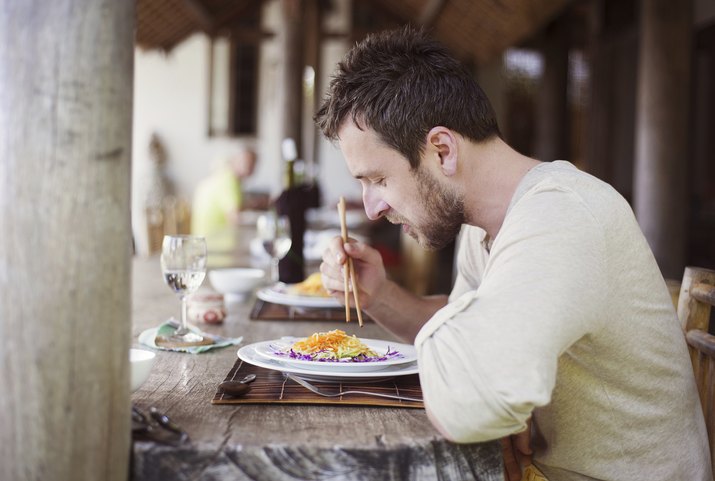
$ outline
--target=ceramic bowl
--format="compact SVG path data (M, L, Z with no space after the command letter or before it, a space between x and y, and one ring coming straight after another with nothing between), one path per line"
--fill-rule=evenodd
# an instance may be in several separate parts
M130 359L130 386L132 392L136 391L147 379L154 363L156 355L154 352L142 349L131 348L129 353Z
M246 293L251 291L263 283L265 276L265 271L261 269L251 268L223 268L210 270L208 274L210 282L214 289L224 294L229 294L233 293L240 294Z

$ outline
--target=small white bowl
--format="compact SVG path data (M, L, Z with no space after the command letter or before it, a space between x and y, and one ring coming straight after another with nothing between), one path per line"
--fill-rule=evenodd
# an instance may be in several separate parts
M130 384L132 392L136 391L147 379L154 363L156 355L154 352L142 349L130 348L130 366L131 380Z
M245 293L249 292L263 283L265 276L265 271L261 269L251 268L223 268L210 270L208 274L211 285L218 291L224 294L237 293Z

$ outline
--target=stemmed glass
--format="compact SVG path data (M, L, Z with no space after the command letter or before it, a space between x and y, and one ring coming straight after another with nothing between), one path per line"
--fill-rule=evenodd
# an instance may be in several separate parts
M188 327L187 320L187 297L198 289L206 275L207 249L205 238L187 235L167 235L163 238L161 258L161 266L165 282L181 300L181 318L180 325L175 332L169 339L172 342L178 342L189 345L204 343L204 337L191 331Z
M270 212L257 217L257 233L264 249L271 257L271 279L273 283L277 283L279 279L278 263L289 252L292 243L289 220L287 216L280 216Z

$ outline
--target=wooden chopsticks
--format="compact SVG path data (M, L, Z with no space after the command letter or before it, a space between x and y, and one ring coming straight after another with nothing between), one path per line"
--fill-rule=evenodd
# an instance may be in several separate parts
M352 283L354 302L357 313L359 326L363 327L363 322L358 292L358 285L352 258L348 256L344 271L344 288L345 302L346 322L350 322L349 283ZM340 219L342 240L344 244L348 242L346 219L346 209L344 197L341 195L338 205L338 211Z

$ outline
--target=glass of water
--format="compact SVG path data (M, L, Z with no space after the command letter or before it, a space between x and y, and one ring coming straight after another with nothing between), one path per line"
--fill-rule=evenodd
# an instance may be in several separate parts
M269 212L258 217L257 222L257 234L265 251L271 256L271 279L274 284L279 281L278 263L287 254L290 249L292 243L291 238L290 223L288 217L276 215L275 213Z
M161 258L161 267L165 282L181 301L181 318L179 326L169 340L187 345L200 344L205 341L202 336L193 332L188 328L187 319L187 297L197 290L202 283L206 274L207 254L206 240L202 237L183 235L167 235L163 238Z

